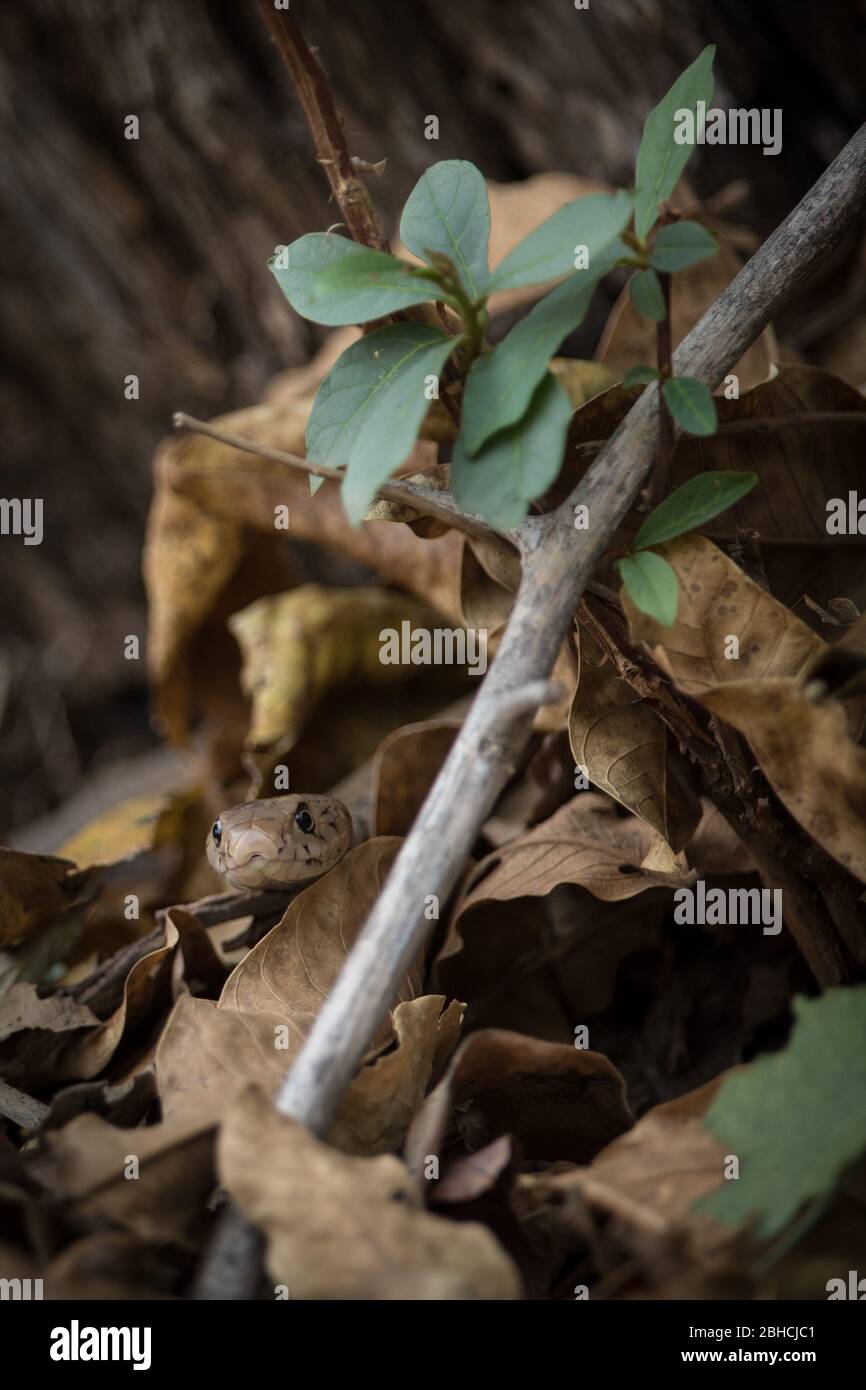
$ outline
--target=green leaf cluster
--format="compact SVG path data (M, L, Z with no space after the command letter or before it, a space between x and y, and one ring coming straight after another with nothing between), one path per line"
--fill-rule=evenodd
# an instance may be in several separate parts
M447 390L454 410L460 406L460 426L452 457L452 486L459 503L501 529L517 524L557 477L563 456L572 408L548 367L563 340L583 322L599 280L619 264L635 267L629 291L639 312L660 321L667 311L659 277L688 267L717 249L714 238L696 221L656 222L692 150L676 141L676 112L712 98L712 48L707 48L682 76L646 120L637 163L635 192L596 193L567 203L525 238L493 271L488 265L490 210L484 177L473 164L458 159L439 162L423 173L404 206L399 235L415 262L369 248L332 233L311 233L280 249L269 264L284 293L299 314L324 326L363 324L374 326L342 355L323 382L308 420L307 447L311 458L344 470L343 500L351 522L361 521L382 482L408 458L431 402ZM493 293L544 284L555 285L495 348L486 341L488 299ZM661 385L669 408L685 429L705 434L715 429L715 409L707 389L696 381L669 378ZM627 564L635 583L650 583L654 557L631 556ZM441 316L418 306L446 305L458 327L449 333ZM631 381L653 379L648 367Z

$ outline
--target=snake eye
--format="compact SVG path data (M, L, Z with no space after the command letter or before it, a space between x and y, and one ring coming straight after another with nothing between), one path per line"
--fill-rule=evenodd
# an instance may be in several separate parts
M314 828L315 823L313 818L307 807L302 803L296 810L294 818L296 825L301 829L302 833L310 833Z
M216 820L213 825L211 831L212 838L216 845L220 844L222 836L222 831L221 820Z

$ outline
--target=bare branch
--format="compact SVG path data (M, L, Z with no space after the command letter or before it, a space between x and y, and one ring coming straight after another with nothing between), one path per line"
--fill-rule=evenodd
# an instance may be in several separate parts
M336 200L354 241L388 252L389 246L368 190L358 176L357 167L349 152L341 122L325 74L306 41L296 20L287 9L276 10L272 0L259 0L259 8L264 22L289 71L309 126L319 160L326 173Z
M484 539L496 538L513 543L513 535L492 526L480 517L462 510L450 493L405 480L391 479L379 486L376 495L380 498L412 509L423 515L433 517L464 533ZM341 470L315 463L301 456L237 436L181 412L176 412L173 417L173 427L203 435L235 449L253 454L327 480L341 482L345 474Z

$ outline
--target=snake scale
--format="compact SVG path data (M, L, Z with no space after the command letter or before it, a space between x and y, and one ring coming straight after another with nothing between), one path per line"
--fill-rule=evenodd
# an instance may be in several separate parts
M324 874L342 859L352 845L352 817L342 802L328 795L300 795L269 798L243 803L221 813L211 828L206 841L206 853L211 864L234 888L248 890L271 889L280 890L312 880Z

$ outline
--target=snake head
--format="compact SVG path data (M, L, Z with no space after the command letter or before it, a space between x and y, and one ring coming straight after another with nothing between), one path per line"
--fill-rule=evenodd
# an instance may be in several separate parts
M265 889L281 890L319 877L342 859L352 843L352 823L350 814L341 802L330 796L308 795L277 797L244 803L221 813L206 837L206 851L209 862L235 888L248 890Z

